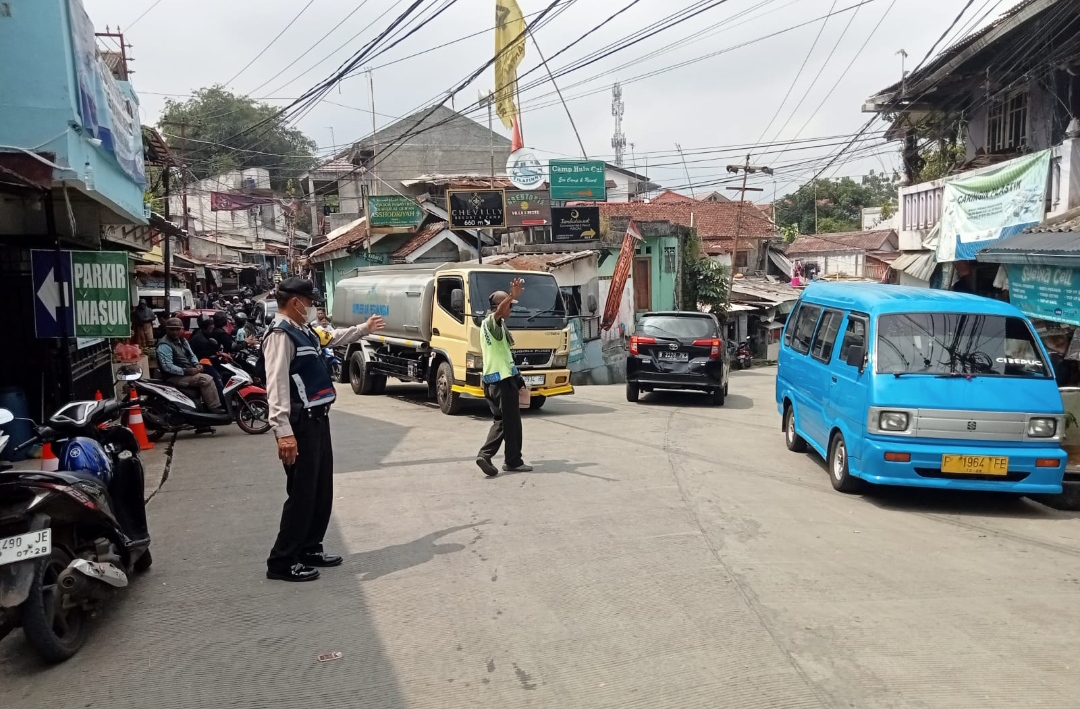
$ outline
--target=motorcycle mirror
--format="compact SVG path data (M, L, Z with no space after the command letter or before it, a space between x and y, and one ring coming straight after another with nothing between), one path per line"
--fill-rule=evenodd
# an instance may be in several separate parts
M0 408L0 425L4 425L14 420L15 418L12 412L6 409Z
M136 381L142 378L142 369L136 365L126 365L121 367L117 371L117 381Z

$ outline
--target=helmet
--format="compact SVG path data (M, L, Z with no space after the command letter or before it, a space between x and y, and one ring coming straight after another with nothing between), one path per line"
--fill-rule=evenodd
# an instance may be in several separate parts
M247 323L248 319L247 315L242 312L237 312L233 317L233 321L235 325L238 329L245 327Z
M112 460L99 443L91 438L75 437L64 443L59 452L59 470L69 472L79 476L93 478L106 485L111 483L113 472Z
M228 316L225 312L219 311L213 314L213 322L215 327L222 328L226 326L228 322Z
M199 316L198 321L198 325L201 330L209 325L214 324L214 319L210 316L205 314Z

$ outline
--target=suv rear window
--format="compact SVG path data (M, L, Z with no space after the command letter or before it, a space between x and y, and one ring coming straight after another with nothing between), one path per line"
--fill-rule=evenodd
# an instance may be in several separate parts
M696 339L716 336L716 327L711 318L696 316L650 316L642 319L638 327L639 333L647 336L686 339Z

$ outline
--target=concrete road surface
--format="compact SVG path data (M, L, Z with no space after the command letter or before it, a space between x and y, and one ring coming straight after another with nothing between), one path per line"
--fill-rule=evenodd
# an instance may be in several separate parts
M334 415L337 501L327 546L346 555L346 563L309 585L265 581L263 561L274 536L284 484L271 439L223 429L214 438L180 437L168 480L150 504L156 566L99 617L83 652L61 667L44 667L31 657L18 631L0 644L0 706L22 709L164 707L354 707L368 709L509 707L686 709L723 707L1018 708L1080 707L1080 524L1075 514L983 495L881 490L864 497L834 493L819 458L786 452L772 398L773 369L735 373L726 407L714 408L695 395L654 394L631 406L620 387L586 388L525 417L526 453L537 472L485 479L472 460L488 426L482 405L459 417L444 417L413 388L392 385L389 397L357 397L345 390ZM342 652L338 660L317 662L323 652Z

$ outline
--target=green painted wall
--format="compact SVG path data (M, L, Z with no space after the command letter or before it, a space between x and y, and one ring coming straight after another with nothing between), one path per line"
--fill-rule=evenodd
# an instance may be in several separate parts
M664 272L664 248L674 248L678 256L679 238L672 236L645 236L643 244L638 245L637 256L649 257L651 276L651 310L676 310L676 301L675 297L677 272ZM614 250L598 269L598 275L602 278L611 278L618 259L618 251Z

